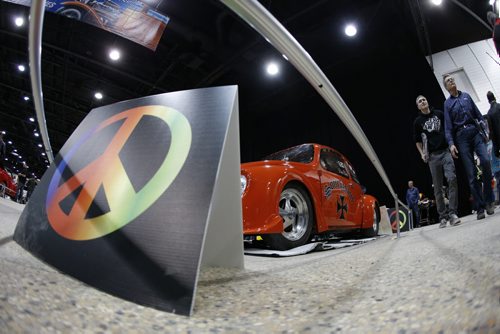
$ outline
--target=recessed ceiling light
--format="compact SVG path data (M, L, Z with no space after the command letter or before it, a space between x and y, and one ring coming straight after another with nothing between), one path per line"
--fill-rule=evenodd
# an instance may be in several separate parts
M279 68L277 64L275 63L269 63L267 66L266 70L268 74L273 76L279 73Z
M99 100L103 98L103 94L99 92L96 92L94 95L95 98Z
M5 135L7 133L5 131L1 131L1 133Z
M43 152L40 154L43 156L47 155Z
M442 0L431 0L431 3L437 6L438 6L442 4Z
M30 116L29 121L34 122L35 120L32 116L31 118Z
M18 27L20 27L24 25L24 18L22 17L16 17L14 21L15 25Z
M119 59L120 59L121 55L119 50L115 49L114 49L109 52L109 57L111 60L116 61Z
M20 72L24 72L26 70L25 66L21 64L22 65L18 65L18 69Z
M27 96L25 96L22 98L26 101L30 100L31 99Z
M352 24L348 24L345 28L345 33L347 36L352 37L356 35L357 34L357 30L356 26Z
M44 146L42 144L38 144L38 147L42 148Z
M9 140L7 143L11 145L12 143L13 142Z
M35 132L34 135L35 137L39 137L39 133Z

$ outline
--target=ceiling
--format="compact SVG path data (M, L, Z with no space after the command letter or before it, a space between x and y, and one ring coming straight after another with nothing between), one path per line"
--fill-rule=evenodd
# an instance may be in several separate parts
M337 117L293 67L259 35L218 0L165 0L158 5L159 10L171 18L155 51L93 26L52 13L46 13L43 28L42 78L45 113L50 141L55 155L90 110L96 107L148 95L195 88L234 84L239 85L241 152L242 161L255 160L275 150L305 142L317 142L335 147L346 154L360 170L358 174L375 175L372 166ZM439 105L443 97L424 56L491 36L491 32L460 7L448 0L439 7L432 6L427 0L332 0L307 1L293 0L269 1L260 0L262 4L291 32L323 70L343 97L367 134L389 174L407 180L393 163L395 151L414 149L409 131L414 115L414 97L422 91ZM33 135L38 123L29 121L35 114L32 99L25 101L24 96L31 96L29 71L19 72L16 65L23 63L28 67L28 27L17 28L13 23L13 15L28 15L29 8L0 1L0 130L6 131L6 140L12 141L9 151L15 148L39 178L46 168L44 149L37 147L42 139ZM489 6L486 0L459 0L462 4L484 20ZM281 74L273 78L266 76L263 69L267 60L275 60L281 64ZM355 38L347 38L342 31L346 22L356 22L359 31ZM122 57L117 63L109 60L107 53L112 46L122 50ZM415 161L416 154L405 153L404 163ZM378 191L383 192L381 183L366 181ZM97 101L93 94L99 89L105 97ZM12 156L8 166L18 159ZM391 146L397 142L408 146ZM421 171L410 170L414 175Z

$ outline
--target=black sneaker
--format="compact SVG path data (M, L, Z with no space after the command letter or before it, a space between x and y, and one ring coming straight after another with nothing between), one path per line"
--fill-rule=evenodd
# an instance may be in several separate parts
M477 213L477 220L480 220L485 218L485 212L483 211L481 211Z
M494 214L494 210L495 206L494 206L493 202L486 204L486 211L488 215L492 215Z

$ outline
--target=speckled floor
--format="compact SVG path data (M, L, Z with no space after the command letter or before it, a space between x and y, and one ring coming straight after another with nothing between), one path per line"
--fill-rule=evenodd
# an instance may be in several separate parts
M202 271L198 287L194 312L191 317L175 315L140 306L108 295L85 285L54 270L27 253L11 239L22 206L0 199L0 333L271 333L372 333L500 333L500 212L479 222L472 216L465 217L461 226L440 229L433 225L402 234L401 238L386 237L363 245L287 258L276 258L245 256L245 270L213 268Z

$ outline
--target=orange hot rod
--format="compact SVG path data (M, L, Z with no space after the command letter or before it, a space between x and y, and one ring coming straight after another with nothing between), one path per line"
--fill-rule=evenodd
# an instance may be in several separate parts
M243 228L245 239L253 239L257 236L261 236L264 242L272 249L285 250L300 246L310 241L313 236L331 232L357 232L366 236L374 236L378 234L380 218L379 204L373 196L366 195L350 162L341 154L332 148L317 144L304 144L271 154L262 161L243 163L241 167L241 189L243 216Z

